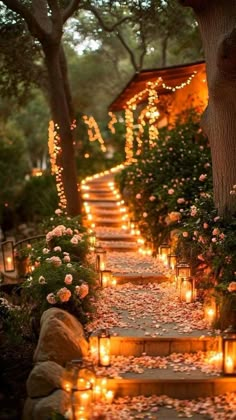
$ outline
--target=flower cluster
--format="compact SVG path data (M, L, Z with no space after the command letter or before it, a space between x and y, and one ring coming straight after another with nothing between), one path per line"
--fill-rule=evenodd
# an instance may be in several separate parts
M71 218L64 219L62 224L60 219L65 216L56 211L56 219L53 218L53 222L58 221L58 224L50 226L51 228L46 234L45 239L31 249L31 262L33 269L24 284L25 293L30 296L39 308L40 313L44 310L53 305L59 306L79 316L86 310L89 298L93 292L93 287L95 283L95 272L89 261L88 246L88 236L82 227Z

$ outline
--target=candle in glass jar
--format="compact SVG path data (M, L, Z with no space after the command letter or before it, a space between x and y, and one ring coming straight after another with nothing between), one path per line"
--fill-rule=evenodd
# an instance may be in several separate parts
M112 403L114 396L114 392L111 390L110 390L106 392L105 397L107 403L110 404Z
M105 367L110 365L110 356L107 354L102 354L100 358L100 362L102 366L106 366Z
M225 372L228 374L234 373L234 362L232 357L228 356L227 357L225 363Z
M192 292L193 291L189 290L187 291L186 291L185 295L185 299L186 303L191 303L192 299Z

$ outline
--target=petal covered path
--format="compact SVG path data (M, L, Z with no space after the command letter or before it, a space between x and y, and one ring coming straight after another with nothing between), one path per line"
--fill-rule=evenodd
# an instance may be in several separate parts
M188 304L180 301L173 279L173 272L165 267L159 259L151 256L149 252L142 249L142 239L138 231L131 227L127 210L114 184L114 170L86 179L83 184L85 210L87 214L87 223L95 231L98 243L107 253L106 270L111 270L115 281L111 286L100 288L94 303L96 310L94 317L87 326L87 330L94 338L101 328L109 329L111 337L111 363L109 367L97 367L95 373L109 377L109 387L114 390L116 397L112 404L101 407L97 405L94 409L94 418L99 418L101 411L106 413L106 419L164 419L191 418L195 420L210 419L225 419L236 420L236 377L224 377L221 372L220 343L218 332L210 328L209 322L205 319L202 304L198 301Z

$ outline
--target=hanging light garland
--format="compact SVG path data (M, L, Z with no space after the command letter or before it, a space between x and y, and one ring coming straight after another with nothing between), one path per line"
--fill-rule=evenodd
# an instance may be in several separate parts
M108 124L108 127L112 134L115 134L115 130L116 132L114 125L115 124L118 122L116 116L113 112L108 112L108 116L109 115L111 119Z
M132 98L127 101L125 110L126 130L126 147L125 145L126 158L129 163L132 159L134 153L130 153L133 148L134 133L133 135L134 118L133 114L137 107L137 104L143 101L148 96L148 104L146 108L142 110L138 118L139 126L139 132L137 137L138 147L138 153L140 153L142 141L141 138L144 132L144 127L146 124L146 119L148 120L149 126L149 146L153 147L155 143L154 142L158 137L159 133L155 123L160 115L155 103L159 102L158 96L157 89L161 87L164 89L174 92L181 89L190 84L197 73L196 69L188 78L185 82L175 86L169 86L164 83L162 78L160 76L155 82L147 82L145 89L135 94Z
M126 158L127 162L131 162L133 157L133 146L134 134L133 130L134 126L134 118L132 110L128 108L125 109L125 113L126 133L126 139L125 150Z
M62 152L60 144L60 138L58 132L60 127L51 120L49 123L48 134L48 142L49 152L51 167L51 171L52 175L55 175L56 181L56 185L59 201L59 207L64 210L67 206L67 201L65 196L63 183L62 180L62 175L63 169L59 162L61 161L61 154Z
M88 131L89 141L92 142L98 140L101 146L100 146L102 151L105 152L106 152L106 148L100 131L97 123L94 118L95 117L90 116L89 118L87 115L84 115L83 117L84 123L88 125Z

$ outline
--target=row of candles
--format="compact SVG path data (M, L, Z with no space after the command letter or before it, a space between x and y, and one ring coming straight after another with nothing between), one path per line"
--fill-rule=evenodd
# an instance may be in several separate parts
M64 370L62 378L62 387L66 392L70 393L71 401L71 405L68 417L72 420L89 420L91 415L92 405L99 403L111 404L114 398L114 391L108 388L108 381L106 377L96 375L93 364L79 359L80 360L73 360L67 363Z

